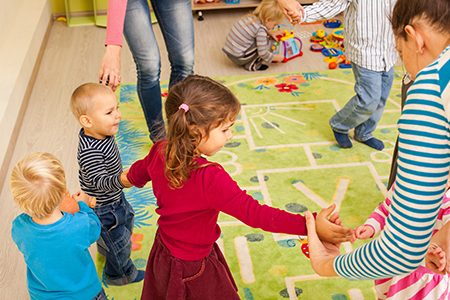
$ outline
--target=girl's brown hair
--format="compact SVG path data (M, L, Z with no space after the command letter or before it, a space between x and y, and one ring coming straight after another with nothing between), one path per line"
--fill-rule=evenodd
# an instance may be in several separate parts
M450 0L398 0L394 7L391 20L394 34L403 38L406 38L406 33L404 29L406 25L413 25L414 21L419 19L423 19L431 25L437 30L445 34L450 34Z
M178 188L182 186L192 170L198 167L195 162L194 158L199 155L197 148L203 138L208 138L210 130L214 129L226 122L230 121L234 121L240 110L240 103L230 90L223 85L207 77L196 75L190 75L187 78L173 86L169 91L165 104L165 110L168 123L167 143L165 155L166 157L166 168L165 173L171 187ZM179 106L184 104L190 108L186 111Z

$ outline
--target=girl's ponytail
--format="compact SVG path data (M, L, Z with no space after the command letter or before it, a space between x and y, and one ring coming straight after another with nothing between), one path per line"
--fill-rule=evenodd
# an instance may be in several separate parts
M166 100L165 105L166 116L168 121L167 134L167 143L165 155L166 163L165 174L172 188L180 188L189 177L192 170L199 167L194 159L201 154L197 148L202 140L208 137L209 131L227 121L235 119L240 109L240 103L227 87L207 77L196 75L190 75L185 79L172 87Z

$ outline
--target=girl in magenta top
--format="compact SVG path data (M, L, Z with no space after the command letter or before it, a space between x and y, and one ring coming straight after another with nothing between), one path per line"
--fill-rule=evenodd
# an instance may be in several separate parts
M158 222L159 227L148 261L142 295L142 299L239 299L236 286L223 256L215 242L219 238L221 230L217 223L219 213L224 212L240 220L250 226L272 232L302 235L307 234L304 216L260 204L239 187L221 165L209 161L201 155L210 156L218 152L232 136L231 128L240 110L240 103L227 87L208 78L199 76L190 76L170 90L165 106L168 123L168 139L155 143L145 158L134 163L129 170L128 179L136 187L143 187L148 181L152 181L153 191L157 199L157 212L160 216ZM329 207L318 214L316 222L322 239L329 241L341 241L350 240L352 233L350 229L342 227L337 214L330 215L334 207Z

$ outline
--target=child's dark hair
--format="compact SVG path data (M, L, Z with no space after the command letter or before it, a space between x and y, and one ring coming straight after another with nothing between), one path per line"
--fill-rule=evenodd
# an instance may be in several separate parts
M403 38L406 38L406 33L404 29L406 25L413 25L414 21L422 18L436 29L437 31L445 33L450 33L450 0L398 0L394 7L391 20L394 34Z
M170 89L165 104L165 110L168 123L167 144L165 156L166 156L166 168L165 173L171 187L178 188L182 186L192 170L198 167L195 162L194 158L199 155L197 148L202 140L208 137L210 131L228 121L234 121L240 110L240 104L238 100L228 88L221 84L207 77L196 75L191 75L175 85Z

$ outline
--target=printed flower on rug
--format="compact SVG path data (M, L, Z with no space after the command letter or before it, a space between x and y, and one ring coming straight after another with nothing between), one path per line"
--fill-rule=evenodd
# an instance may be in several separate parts
M260 79L256 81L256 84L261 84L266 86L273 85L277 82L277 79L275 78L263 78L265 79Z
M284 81L285 83L300 84L306 82L306 79L301 75L292 75L285 78L284 77Z
M257 86L253 89L257 90L270 89L268 86L273 85L278 81L274 78L263 78L265 79L260 79L256 81Z
M296 90L298 90L298 87L294 84L290 84L283 83L275 85L276 88L278 88L278 91L281 92L285 92L290 93Z

